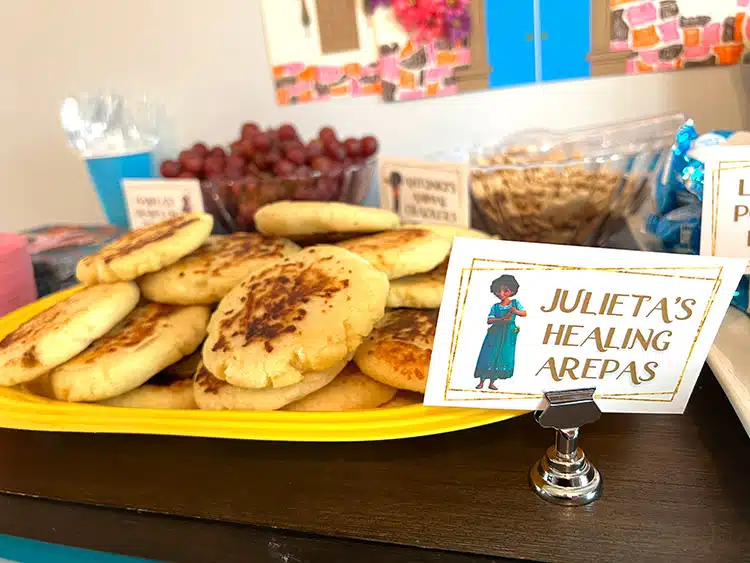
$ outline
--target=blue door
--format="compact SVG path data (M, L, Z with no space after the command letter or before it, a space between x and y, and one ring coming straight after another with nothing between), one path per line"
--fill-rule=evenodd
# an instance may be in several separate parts
M535 82L534 0L486 0L486 17L489 57L491 67L490 84L491 88L515 86Z
M553 81L589 77L591 73L590 64L586 59L591 50L591 27L590 0L538 0L540 4L541 73L543 81ZM497 0L488 0L491 5Z

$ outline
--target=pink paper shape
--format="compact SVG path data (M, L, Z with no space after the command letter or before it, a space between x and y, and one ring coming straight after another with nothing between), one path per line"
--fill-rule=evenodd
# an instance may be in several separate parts
M611 41L610 44L610 52L616 52L627 51L631 49L627 41Z
M358 80L354 79L350 80L350 90L351 96L358 96L362 93L361 92L360 84Z
M343 72L341 67L331 66L317 66L317 80L322 83L327 84L333 83L339 80L343 76Z
M750 0L738 0L737 2L737 6L740 7L748 7L750 4Z
M361 75L364 77L376 76L379 72L379 63L374 63L376 64L371 64L363 66L361 70Z
M421 99L425 97L424 91L420 90L403 90L398 93L398 99L405 101Z
M438 92L438 96L450 95L454 95L458 93L458 86L456 85L452 85L439 90Z
M457 66L464 66L470 64L470 50L466 48L461 48L457 50Z
M672 63L668 62L659 62L656 66L657 70L660 71L667 71L674 70L674 66Z
M439 82L443 79L448 77L452 75L452 69L445 67L435 67L427 70L426 75L426 82Z
M425 46L425 51L427 56L428 66L434 65L436 57L437 51L434 43L430 43Z
M380 59L379 70L381 78L392 82L396 82L398 75L398 65L396 57L393 55L389 55Z
M284 66L284 70L286 75L294 76L298 75L305 70L306 66L304 63L290 63L285 65Z
M632 58L626 61L626 74L633 74L637 73L637 69L636 60Z
M707 57L710 53L710 48L703 45L697 46L686 46L684 51L684 55L686 59L703 59Z
M643 50L639 51L639 53L643 62L649 65L654 65L658 64L659 60L659 49L653 49L649 50Z
M677 21L676 19L659 25L658 26L659 31L664 42L668 42L677 41L681 39L679 31L678 19Z
M657 17L657 9L653 2L649 2L644 4L633 6L626 10L626 16L631 26L638 27L656 21Z
M308 81L299 81L291 86L288 90L291 96L298 96L303 93L309 90L313 89L313 83Z
M711 23L705 26L703 30L703 36L702 41L703 45L708 46L716 45L720 43L721 31L721 24L717 22Z

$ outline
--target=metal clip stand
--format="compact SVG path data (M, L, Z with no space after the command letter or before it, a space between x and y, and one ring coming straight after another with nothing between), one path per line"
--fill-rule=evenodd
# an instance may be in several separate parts
M549 448L544 456L534 464L530 472L531 486L538 495L549 502L562 505L577 506L588 504L600 497L602 490L602 479L600 474L577 445L580 426L599 420L601 412L593 399L595 388L566 391L546 392L544 409L535 412L535 419L543 428L554 428L556 432L555 444Z

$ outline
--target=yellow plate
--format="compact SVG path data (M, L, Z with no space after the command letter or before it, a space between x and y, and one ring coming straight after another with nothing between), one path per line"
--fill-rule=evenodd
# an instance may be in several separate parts
M437 434L485 425L522 415L523 411L499 411L475 409L428 407L421 405L393 408L331 413L261 412L135 409L88 404L59 402L36 396L16 388L0 388L0 427L17 429L51 431L172 435L264 440L327 442L365 441L395 439ZM46 297L0 319L0 340L24 322L75 292L78 287Z

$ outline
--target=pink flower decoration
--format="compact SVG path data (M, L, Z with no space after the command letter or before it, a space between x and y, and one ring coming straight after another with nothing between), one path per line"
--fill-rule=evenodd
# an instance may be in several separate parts
M424 12L428 4L432 4L432 1L426 0L393 0L393 11L396 18L406 31L412 32L416 30L425 16Z
M470 5L470 0L444 0L445 4L445 11L447 17L462 17L464 13L468 12Z

